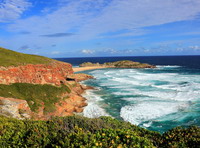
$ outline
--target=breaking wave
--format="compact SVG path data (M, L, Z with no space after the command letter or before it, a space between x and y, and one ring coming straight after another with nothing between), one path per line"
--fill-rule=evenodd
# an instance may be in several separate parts
M200 74L194 73L186 71L183 67L176 65L172 66L159 66L155 69L108 69L96 70L87 72L95 77L95 80L90 80L83 82L87 85L90 85L95 87L99 87L102 91L93 90L87 91L87 95L85 96L88 100L89 104L84 111L84 116L90 117L107 116L109 115L120 119L120 118L133 124L140 125L147 128L151 128L156 126L154 122L159 122L171 124L176 122L178 126L179 125L189 124L189 121L193 120L193 118L200 118L199 112L200 110ZM163 127L159 126L161 128Z

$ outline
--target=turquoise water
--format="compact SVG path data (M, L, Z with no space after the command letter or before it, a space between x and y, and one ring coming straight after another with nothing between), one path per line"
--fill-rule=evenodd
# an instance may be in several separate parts
M84 116L90 117L92 118L102 116L111 116L118 119L127 121L148 129L163 132L177 126L181 126L200 125L200 75L199 71L196 72L191 69L186 69L185 67L177 66L159 66L155 69L107 69L88 71L84 72L96 77L94 79L82 82L87 85L93 86L97 89L87 91L85 96L88 100L89 105L84 109Z

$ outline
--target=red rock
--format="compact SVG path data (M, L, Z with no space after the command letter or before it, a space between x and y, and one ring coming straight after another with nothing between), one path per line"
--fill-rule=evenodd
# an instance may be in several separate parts
M44 84L59 85L63 83L70 86L71 92L70 94L67 92L57 97L66 98L65 100L61 99L61 101L55 104L55 111L48 113L44 114L44 103L42 103L40 108L36 112L32 112L29 107L26 101L18 99L10 98L6 98L0 97L0 114L5 115L12 116L12 117L20 119L33 117L34 119L38 119L45 120L50 118L53 116L66 116L73 115L74 112L80 113L87 104L85 99L80 94L84 92L84 91L88 87L84 87L76 82L83 80L89 79L94 77L88 75L82 74L73 74L72 65L67 63L59 62L55 62L47 65L42 64L34 65L31 64L23 66L13 67L0 67L0 84L6 84L8 85L14 83L21 83ZM75 85L72 88L69 84L70 82ZM75 81L66 81L67 78L74 80ZM24 113L20 113L21 110Z
M72 65L67 63L59 62L55 62L47 65L42 64L34 65L30 64L23 66L14 67L10 67L4 68L6 67L0 67L0 84L5 84L20 83L24 83L43 84L47 84L60 85L62 80L62 84L66 82L66 77L71 74L73 74L73 72Z

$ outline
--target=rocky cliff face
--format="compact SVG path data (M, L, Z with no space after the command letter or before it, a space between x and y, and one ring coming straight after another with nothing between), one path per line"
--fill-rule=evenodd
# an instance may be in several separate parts
M66 91L66 93L62 94L61 98L65 98L66 96L69 98L65 99L61 99L60 102L56 103L55 106L56 107L55 111L47 113L44 113L44 107L43 103L42 106L38 109L37 113L33 113L33 111L31 114L33 118L42 120L46 120L52 117L53 116L57 116L61 117L74 115L74 113L81 113L83 110L86 105L87 107L86 99L80 95L89 87L84 87L78 83L74 82L71 82L76 86L71 89L72 91L69 95Z
M72 65L67 63L59 62L53 62L47 65L43 64L34 65L30 64L24 66L12 67L0 67L0 84L22 83L42 84L46 84L59 85L62 83L66 83L66 79L67 75L73 74L73 72Z
M33 112L30 108L27 102L28 101L18 99L16 98L10 98L0 97L0 115L2 115L19 119L28 119L32 118L35 119L46 120L52 117L53 116L58 116L60 117L72 115L75 113L79 113L83 111L84 107L87 105L86 100L85 98L80 95L87 89L92 89L89 87L83 86L76 82L67 82L71 85L76 85L72 87L71 86L71 91L69 94L67 91L59 96L60 100L60 101L54 104L55 106L55 110L47 113L45 111L45 107L43 102L41 103L41 107L39 107L37 111Z
M18 99L10 98L6 98L0 97L0 115L2 115L15 118L22 119L30 118L32 113L32 110L31 112L29 105L28 107L27 101Z
M82 112L84 108L87 104L85 101L87 100L80 95L82 94L87 87L84 87L78 83L74 82L75 87L71 88L71 93L66 92L60 96L57 96L61 98L59 102L55 104L55 110L51 112L47 113L44 112L45 106L44 108L44 103L41 103L41 107L35 112L31 111L31 110L26 100L22 100L14 98L10 98L0 97L0 115L5 115L3 116L11 117L19 119L28 119L32 118L35 119L46 120L52 117L53 116L58 116L60 117L73 115L74 113L78 113ZM68 98L66 99L61 99L63 98Z
M35 112L31 111L27 101L16 98L10 98L0 97L0 115L12 117L20 119L27 119L32 118L37 119L41 119L43 120L48 119L53 116L65 116L72 115L75 113L79 113L83 111L83 107L88 104L84 101L87 100L80 95L82 94L87 87L84 87L77 82L92 78L91 76L84 74L74 74L71 64L56 61L49 64L41 64L35 65L29 64L24 66L10 67L0 67L0 84L4 84L8 85L14 83L21 83L44 84L48 84L58 86L64 84L70 87L71 93L67 92L57 97L61 98L59 102L54 104L56 109L53 111L48 113L44 113L44 104L42 103L40 108Z

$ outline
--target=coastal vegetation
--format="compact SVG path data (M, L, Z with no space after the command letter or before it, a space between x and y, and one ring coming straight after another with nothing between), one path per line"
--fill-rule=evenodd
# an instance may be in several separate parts
M16 66L30 64L47 64L53 61L56 61L54 60L46 57L35 55L33 55L21 53L10 50L0 47L0 66L8 67L9 66Z
M13 83L15 84L8 85L0 84L0 95L1 97L10 98L15 98L17 99L26 100L28 104L32 111L37 111L37 109L42 105L40 104L44 103L44 111L46 112L50 112L54 110L55 108L55 103L59 102L61 100L61 96L62 94L67 92L70 93L70 91L71 91L69 87L65 85L61 85L60 87L55 86L46 84L42 85L38 84L18 83Z
M200 127L194 127L184 128L178 127L173 129L163 134L157 132L151 131L145 129L131 124L127 122L117 120L110 117L102 117L94 119L90 119L85 117L79 116L59 117L53 118L47 121L21 120L14 119L0 116L0 145L3 147L54 147L56 148L61 147L92 148L90 147L96 148L101 147L105 148L110 147L116 148L129 147L141 148L139 147L148 148L162 147L166 148L179 147L183 148L187 147L194 148L200 146Z

